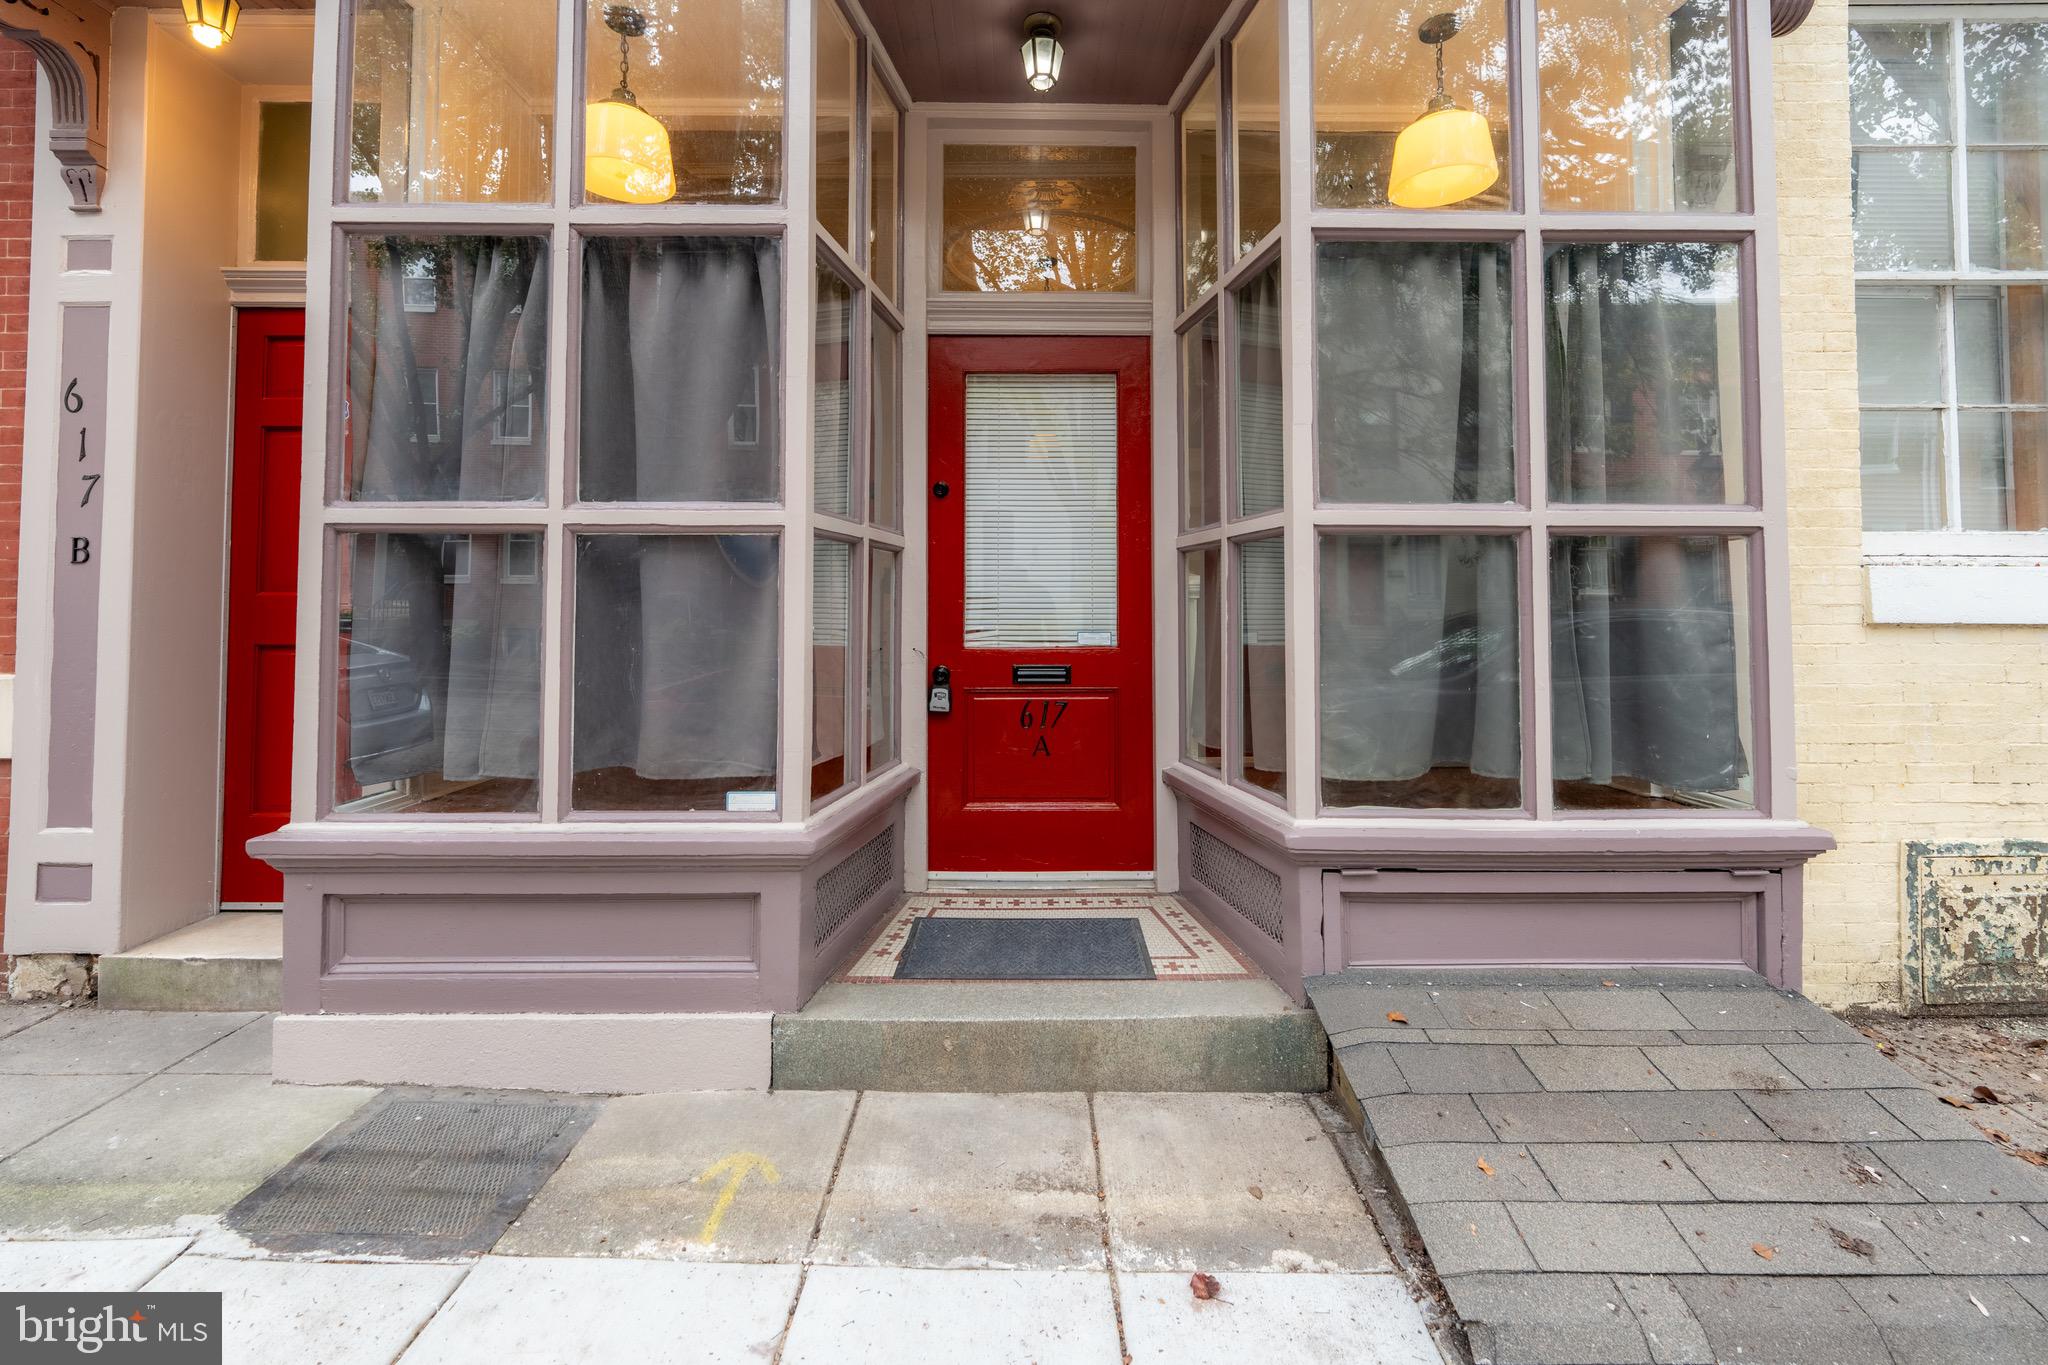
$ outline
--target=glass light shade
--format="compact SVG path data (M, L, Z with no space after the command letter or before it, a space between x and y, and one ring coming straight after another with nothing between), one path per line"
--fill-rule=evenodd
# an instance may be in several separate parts
M1444 207L1471 198L1493 185L1499 176L1491 129L1485 117L1475 111L1449 107L1430 111L1404 129L1395 140L1388 197L1396 206L1416 208Z
M1044 233L1049 229L1050 210L1042 204L1033 203L1026 206L1024 213L1024 219L1027 230L1036 233Z
M617 99L589 102L586 114L586 192L615 201L644 204L667 202L674 195L675 181L669 133L659 120L638 105Z
M1042 92L1050 90L1060 78L1063 61L1063 47L1050 32L1039 31L1026 38L1022 48L1025 73L1032 89Z
M182 6L189 33L196 43L211 50L225 45L233 35L241 7L240 0L183 0Z

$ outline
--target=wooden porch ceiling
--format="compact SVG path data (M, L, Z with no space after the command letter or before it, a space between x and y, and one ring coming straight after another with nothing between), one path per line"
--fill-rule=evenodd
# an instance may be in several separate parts
M865 0L864 8L914 100L948 102L1163 104L1168 100L1231 0L1176 0L1168 5L1151 0ZM1055 90L1040 96L1025 85L1020 54L1025 16L1039 9L1051 10L1063 20L1064 75Z

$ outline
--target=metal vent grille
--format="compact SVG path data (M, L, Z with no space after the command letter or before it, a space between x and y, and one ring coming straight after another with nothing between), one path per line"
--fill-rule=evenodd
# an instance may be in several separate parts
M1277 943L1285 944L1281 876L1197 825L1190 830L1190 876Z
M816 885L813 913L813 947L822 946L846 919L892 882L894 875L894 847L895 827L891 824L818 878Z
M359 1115L298 1156L228 1213L227 1224L261 1247L284 1252L379 1253L407 1256L486 1251L516 1218L595 1118L596 1104L572 1100L510 1101L485 1097L433 1098L403 1097L387 1093L372 1100Z

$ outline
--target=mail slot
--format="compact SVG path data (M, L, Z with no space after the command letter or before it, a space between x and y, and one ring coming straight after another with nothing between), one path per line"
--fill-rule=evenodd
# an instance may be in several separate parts
M1064 665L1013 665L1013 685L1071 685L1071 667Z

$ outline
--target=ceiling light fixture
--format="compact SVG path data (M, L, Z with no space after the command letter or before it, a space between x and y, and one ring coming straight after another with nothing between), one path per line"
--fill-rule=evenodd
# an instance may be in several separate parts
M1033 90L1043 93L1051 90L1062 75L1063 48L1058 38L1063 25L1057 16L1048 12L1037 12L1027 17L1024 24L1025 32L1022 55L1027 82Z
M1445 207L1476 196L1494 184L1499 175L1491 128L1483 114L1459 108L1446 92L1444 80L1444 46L1460 29L1458 17L1451 12L1430 17L1419 29L1419 40L1435 48L1435 92L1423 115L1400 132L1394 148L1388 193L1390 201L1400 207L1425 208Z
M606 5L602 12L605 25L619 36L619 82L609 98L588 103L585 129L586 192L611 200L641 204L664 203L674 196L675 181L669 132L660 121L640 106L629 86L629 40L647 34L649 18L644 11L625 5Z
M182 0L183 11L190 35L199 45L211 49L222 48L233 36L241 7L240 0Z

